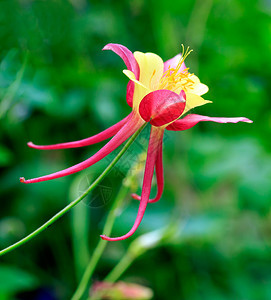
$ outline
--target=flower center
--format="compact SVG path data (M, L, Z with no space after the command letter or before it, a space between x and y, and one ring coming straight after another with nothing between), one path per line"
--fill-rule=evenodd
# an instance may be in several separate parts
M176 68L171 68L169 65L169 70L165 71L160 81L159 85L159 89L165 89L173 91L178 93L182 90L186 91L194 85L195 83L191 78L192 74L188 72L189 68L185 68L184 70L180 71L180 69L182 65L187 57L193 50L189 50L189 46L185 51L183 44L182 47L182 54L179 62Z

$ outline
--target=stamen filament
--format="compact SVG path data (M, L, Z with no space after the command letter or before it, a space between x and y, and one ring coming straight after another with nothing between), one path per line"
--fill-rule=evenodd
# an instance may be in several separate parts
M180 72L180 69L182 65L187 57L193 50L189 50L189 46L185 51L184 45L182 43L182 53L181 58L178 64L175 68L169 67L167 71L165 71L162 77L159 85L159 89L167 89L175 92L176 91L180 89L184 90L185 92L190 88L193 86L194 82L191 78L192 74L188 72L189 68L186 68Z

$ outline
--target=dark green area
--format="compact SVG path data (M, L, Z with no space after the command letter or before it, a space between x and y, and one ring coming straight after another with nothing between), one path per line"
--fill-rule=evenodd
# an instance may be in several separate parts
M121 279L147 285L154 291L155 299L216 300L271 300L271 187L271 145L270 140L271 120L270 89L271 2L267 0L249 0L145 1L141 0L123 1L52 0L46 1L8 0L0 2L0 184L1 207L0 212L0 249L4 248L34 230L77 196L87 183L97 177L114 155L81 173L57 180L25 186L18 181L20 176L32 178L65 168L81 161L97 151L101 144L79 149L71 149L45 152L28 148L25 143L32 141L38 144L49 144L85 138L106 128L127 115L130 110L125 99L127 79L122 73L125 64L113 53L100 51L105 44L112 42L123 44L133 51L155 52L165 60L180 52L182 43L195 49L187 59L187 65L211 89L205 98L214 102L193 111L207 116L239 117L243 116L254 120L253 124L229 124L203 123L185 132L167 132L164 145L165 191L160 203L150 205L138 232L129 240L109 244L92 280L102 280L123 255L132 239L143 233L166 226L170 220L182 220L175 238L149 251L136 260ZM31 242L1 258L0 273L0 299L42 299L69 299L99 238L107 213L127 170L128 153L120 162L115 172L105 180L104 185L92 195L92 206L87 200ZM127 196L127 204L113 231L115 236L127 233L136 215L138 203ZM136 151L136 143L130 151Z

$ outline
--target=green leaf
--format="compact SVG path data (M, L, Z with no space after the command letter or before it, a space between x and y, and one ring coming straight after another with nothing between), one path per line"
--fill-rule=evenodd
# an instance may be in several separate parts
M0 268L0 295L9 294L14 294L20 291L29 290L34 288L37 286L37 282L36 278L32 275L26 272L15 267L13 267L6 265L1 265Z

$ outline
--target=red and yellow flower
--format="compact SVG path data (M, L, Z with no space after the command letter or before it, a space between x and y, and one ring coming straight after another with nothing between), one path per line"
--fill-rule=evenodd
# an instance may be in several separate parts
M187 114L191 109L211 102L200 97L208 92L208 87L200 81L196 75L190 73L184 62L187 56L191 52L183 50L182 55L180 54L165 62L157 55L152 53L132 52L122 45L116 44L107 44L103 50L111 50L120 56L126 65L127 69L122 72L130 79L127 86L127 93L126 97L127 103L132 109L131 113L122 120L104 131L94 136L82 140L60 144L44 146L36 145L31 142L27 143L29 147L44 150L73 148L91 145L102 141L112 137L110 141L95 154L86 160L71 167L55 173L32 179L26 180L22 177L20 180L25 183L34 183L53 179L69 175L80 171L93 165L102 159L118 147L141 127L144 123L149 122L151 125L151 130L146 162L141 196L133 194L132 196L140 201L138 212L135 222L130 231L126 234L120 237L112 238L105 236L101 236L103 239L113 241L126 239L134 233L140 224L145 212L148 203L158 201L163 193L164 183L163 173L162 150L163 135L165 130L181 131L186 130L194 126L199 122L205 121L209 121L221 123L231 123L244 122L251 123L252 121L244 117L232 118L224 118L210 117L194 114ZM150 199L151 185L154 169L156 170L157 186L157 194L154 199Z

